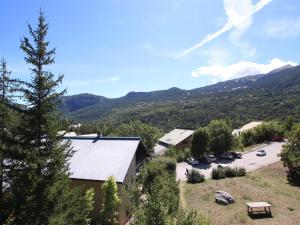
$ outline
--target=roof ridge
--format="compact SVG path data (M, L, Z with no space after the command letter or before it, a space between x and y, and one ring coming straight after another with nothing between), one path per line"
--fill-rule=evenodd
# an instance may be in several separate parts
M97 137L86 136L82 136L78 135L80 136L67 136L62 138L65 139L76 139L76 140L80 139L87 140L141 140L141 137L116 137L118 136L112 137L101 137L95 136Z

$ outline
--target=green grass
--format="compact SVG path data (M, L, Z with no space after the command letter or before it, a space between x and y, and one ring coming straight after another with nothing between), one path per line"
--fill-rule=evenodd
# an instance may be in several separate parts
M230 178L219 180L209 180L200 184L190 184L184 183L180 185L182 194L182 201L181 206L188 209L198 211L199 213L207 215L215 225L234 225L247 224L256 225L260 224L273 225L295 225L300 224L300 187L291 186L286 179L286 171L283 167L281 161L272 165L250 173L246 177ZM272 210L273 218L251 219L247 214L245 203L252 201L266 201L273 205ZM236 203L226 206L219 205L215 203L214 195L217 190L223 190L233 195L236 199Z

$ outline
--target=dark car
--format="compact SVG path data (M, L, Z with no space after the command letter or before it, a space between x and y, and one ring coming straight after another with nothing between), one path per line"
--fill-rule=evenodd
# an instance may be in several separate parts
M230 152L231 155L235 158L241 159L242 157L242 153L238 152Z
M222 159L232 160L233 158L233 156L229 153L222 153L222 154L218 156Z
M188 158L187 160L187 164L188 163L191 165L199 165L199 161L193 158Z
M273 136L271 140L274 142L283 142L284 141L283 137L279 136Z
M213 155L208 155L204 157L204 162L209 163L209 164L213 162L216 162L217 160L217 158Z

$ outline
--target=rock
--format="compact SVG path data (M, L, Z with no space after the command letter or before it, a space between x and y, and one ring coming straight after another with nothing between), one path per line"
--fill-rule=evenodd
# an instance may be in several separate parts
M222 191L218 191L217 193L216 191L215 197L215 201L220 204L227 205L235 202L235 198L226 192Z
M216 203L224 205L226 205L230 204L226 199L219 197L216 196L215 199Z

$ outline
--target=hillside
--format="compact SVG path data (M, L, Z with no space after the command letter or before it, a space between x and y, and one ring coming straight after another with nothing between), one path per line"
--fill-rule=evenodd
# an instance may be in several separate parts
M180 186L182 195L181 202L182 206L208 216L215 225L262 225L264 224L271 225L279 224L284 225L296 225L300 220L300 216L299 212L300 208L300 191L299 187L290 185L286 179L286 168L283 167L282 162L278 162L253 172L251 172L245 177L234 178L219 180L208 180L201 184L196 185L184 183ZM272 210L273 217L259 217L256 219L251 219L247 214L245 204L248 202L262 201L262 200L270 203L273 205ZM215 203L215 192L219 190L223 190L231 194L236 198L236 202L232 205L226 206L219 205Z
M138 119L155 125L161 128L166 129L177 126L194 127L207 124L211 119L218 118L226 118L230 120L234 126L238 126L250 120L257 119L277 119L284 118L288 115L293 115L297 118L300 113L300 66L294 67L287 66L287 67L274 70L267 74L254 75L228 81L222 82L212 85L191 90L184 90L177 88L171 88L167 90L148 92L131 92L120 98L109 99L104 97L87 94L83 94L63 97L61 109L67 117L76 121L83 121L87 122L96 121L105 121L124 122L133 119Z

